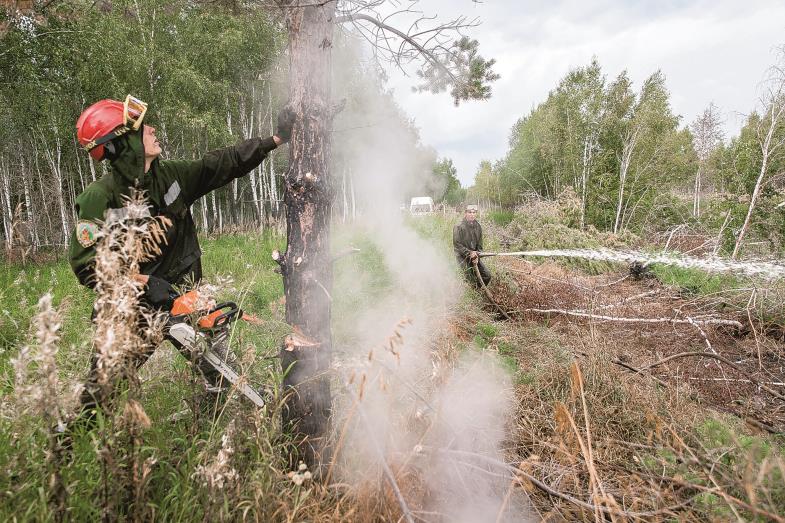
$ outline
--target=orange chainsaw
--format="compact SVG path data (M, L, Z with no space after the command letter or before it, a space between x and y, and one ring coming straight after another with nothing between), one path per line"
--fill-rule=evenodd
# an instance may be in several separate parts
M200 365L205 362L231 384L247 398L259 407L264 407L265 402L261 395L248 384L246 380L241 378L232 366L234 359L229 346L230 324L241 318L258 325L258 320L250 315L246 317L235 302L216 303L211 300L206 300L194 289L176 298L171 309L168 325L167 338L180 350L187 350L196 356L195 361Z

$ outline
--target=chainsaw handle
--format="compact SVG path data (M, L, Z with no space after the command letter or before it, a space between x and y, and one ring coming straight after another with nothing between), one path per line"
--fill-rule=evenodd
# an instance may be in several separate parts
M174 304L170 313L173 317L178 317L188 315L197 315L199 319L196 322L196 326L204 330L211 330L224 327L236 320L242 318L242 312L235 302L224 302L213 306L207 311L196 309L199 302L199 294L195 291L190 291L176 299Z
M218 304L209 311L208 316L216 312L228 309L227 311L213 318L213 324L211 328L218 328L228 324L242 317L242 312L234 302L224 302L219 304Z

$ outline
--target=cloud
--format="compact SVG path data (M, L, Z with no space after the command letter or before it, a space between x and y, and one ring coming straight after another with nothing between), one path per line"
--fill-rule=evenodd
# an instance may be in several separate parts
M478 164L482 159L500 159L506 151L511 126L545 98L569 69L585 65L596 55L609 79L626 69L637 87L658 68L665 74L674 112L681 115L683 125L690 124L712 100L725 113L727 136L736 134L743 122L738 113L749 113L756 104L758 84L775 57L771 51L785 40L781 35L785 25L785 3L775 1L743 3L732 0L707 1L611 2L485 0L482 4L467 1L429 0L418 5L426 14L438 14L442 20L462 14L481 17L483 24L468 33L480 41L481 55L497 59L496 69L503 77L493 85L494 97L487 102L470 102L455 108L448 94L435 95L410 92L414 81L398 71L390 71L390 84L398 101L420 128L423 142L435 147L439 155L453 158L463 186L471 184Z

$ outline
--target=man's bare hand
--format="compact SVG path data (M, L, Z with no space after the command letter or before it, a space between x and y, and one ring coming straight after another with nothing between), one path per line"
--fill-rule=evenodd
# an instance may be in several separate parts
M473 261L477 260L479 256L479 253L476 251L471 251L470 254L470 260Z

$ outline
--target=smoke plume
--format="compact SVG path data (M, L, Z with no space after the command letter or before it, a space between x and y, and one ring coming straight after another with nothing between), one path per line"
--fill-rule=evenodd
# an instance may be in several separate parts
M352 484L375 480L382 474L391 485L390 473L395 470L401 497L411 512L430 511L449 521L522 521L526 514L518 499L503 501L512 479L507 471L489 468L487 457L503 462L502 447L512 415L512 390L509 378L494 361L494 356L471 349L458 358L447 358L439 348L449 327L450 315L464 291L449 245L415 232L402 208L411 196L428 196L438 185L431 172L436 153L420 144L415 125L398 108L373 65L362 62L362 53L348 45L336 47L335 53L333 93L336 100L346 99L346 106L333 123L333 177L336 181L335 220L347 222L337 229L335 242L363 237L362 252L340 263L333 291L338 303L334 310L336 361L342 383L335 422L340 481ZM414 471L427 494L413 487L407 471Z

